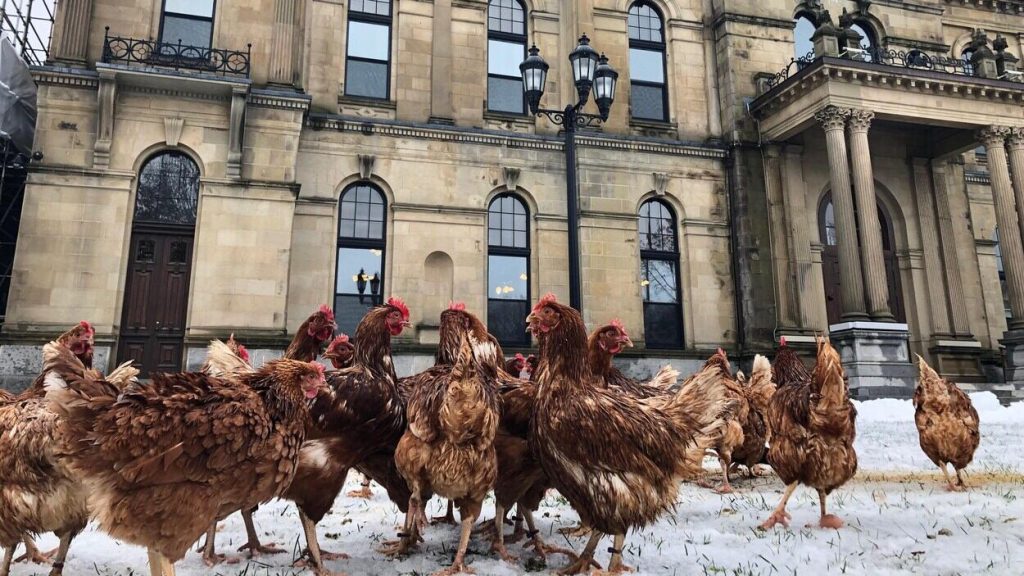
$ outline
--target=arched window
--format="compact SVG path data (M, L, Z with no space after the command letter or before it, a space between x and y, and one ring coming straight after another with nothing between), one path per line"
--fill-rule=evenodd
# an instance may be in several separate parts
M860 21L851 25L851 29L855 31L861 35L860 45L857 48L862 51L852 53L850 57L857 60L872 61L872 52L877 46L876 35L872 26L865 21Z
M529 213L524 202L516 195L505 193L494 198L488 208L488 328L504 346L527 346L531 341L523 326L530 309L529 259L530 255L529 228Z
M134 214L134 223L141 223L186 226L195 226L199 192L199 168L189 156L179 151L166 151L158 154L147 160L140 171Z
M794 58L801 59L813 54L813 43L811 39L815 30L815 26L811 18L805 14L797 15L794 28Z
M678 265L680 256L678 247L676 221L675 216L669 206L658 200L650 200L642 204L639 214L639 226L641 269L641 284L643 297L645 340L647 348L681 348L683 343L682 320Z
M663 121L668 119L668 98L666 86L666 47L662 17L653 6L645 2L636 2L630 8L628 14L630 85L630 98L631 114L633 118L649 120Z
M207 48L211 47L213 27L214 0L165 0L161 20L160 38L163 43L176 45L180 42L183 45ZM176 48L168 48L168 52L173 53Z
M965 75L974 75L974 68L972 60L973 59L974 51L969 45L961 53L961 59L963 63L963 69Z
M491 0L488 9L488 84L487 109L493 111L518 114L525 114L525 101L519 65L526 58L526 41L525 10L519 0Z
M345 80L345 95L350 96L388 100L390 92L390 74L391 0L350 0L349 5L349 18L347 32L347 50Z
M347 187L341 195L340 204L336 285L334 308L339 331L352 335L367 310L382 303L384 291L383 263L386 244L386 202L382 193L372 184L361 182Z

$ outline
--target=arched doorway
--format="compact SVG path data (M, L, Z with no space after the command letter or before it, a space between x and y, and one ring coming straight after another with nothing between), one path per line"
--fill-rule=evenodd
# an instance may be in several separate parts
M184 336L199 191L199 168L189 156L179 151L164 151L149 158L140 170L134 210L125 294L118 351L118 363L133 359L139 366L145 378L152 372L180 372L184 349Z
M828 323L835 324L841 321L842 312L840 290L839 259L837 245L834 213L830 192L823 197L819 206L818 217L820 239L823 245L822 260L822 268ZM895 241L891 218L882 206L878 204L878 217L881 229L883 256L886 272L890 310L898 322L906 322L905 310L900 283L898 264L895 249Z

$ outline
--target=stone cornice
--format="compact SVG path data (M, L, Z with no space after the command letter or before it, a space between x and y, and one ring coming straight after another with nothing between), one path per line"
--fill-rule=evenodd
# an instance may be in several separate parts
M89 70L52 66L31 66L31 73L36 83L40 85L54 85L88 89L96 89L99 84L99 77L96 72Z
M959 5L1000 12L1019 14L1024 14L1024 0L946 0L947 4Z
M907 11L925 13L935 15L940 15L944 13L944 9L936 6L902 0L873 0L873 4L891 7Z
M719 15L712 21L712 29L716 29L726 23L736 23L777 28L788 30L793 30L796 24L794 20L787 20L747 15L727 12Z
M922 50L923 51L941 54L949 54L951 46L947 44L939 42L933 42L911 38L906 38L891 36L887 36L885 40L886 45L890 48L894 46L898 46Z
M211 101L226 102L230 101L230 95L213 93L207 93L178 89L170 89L128 84L130 85L119 86L119 91L127 93L164 96L172 98L187 98Z
M249 94L248 104L256 107L291 110L298 111L306 111L309 107L312 100L311 96L305 94L293 93L285 93L277 91L273 91L257 89L253 89Z
M394 121L373 120L321 114L309 114L305 125L314 130L328 130L405 138L414 138L537 150L558 151L563 150L563 142L561 137L506 133L494 131L437 125L427 125ZM579 134L576 145L603 149L719 159L726 157L726 152L723 148L679 141Z

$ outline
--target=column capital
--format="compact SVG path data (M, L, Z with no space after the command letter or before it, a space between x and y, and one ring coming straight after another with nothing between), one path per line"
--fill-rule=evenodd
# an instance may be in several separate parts
M1024 149L1024 128L1015 127L1017 128L1011 128L1009 133L1008 140L1009 147L1012 149Z
M858 132L867 132L874 117L874 112L869 110L857 109L853 109L850 114L849 123L851 131Z
M1010 128L1003 126L989 126L978 131L977 135L980 141L989 149L995 147L1004 145L1007 138L1010 134Z
M836 130L844 130L846 122L851 113L850 109L833 106L830 105L821 110L814 115L815 119L820 123L826 132Z

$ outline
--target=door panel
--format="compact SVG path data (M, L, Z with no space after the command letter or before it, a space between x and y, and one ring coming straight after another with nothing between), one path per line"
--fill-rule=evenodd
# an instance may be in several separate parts
M839 323L842 313L838 252L837 247L833 245L823 247L822 258L823 276L827 315L829 325Z
M151 372L180 372L184 351L184 336L194 231L190 229L137 229L133 232L131 256L126 287L118 361L135 360L142 372L141 377L148 377Z

